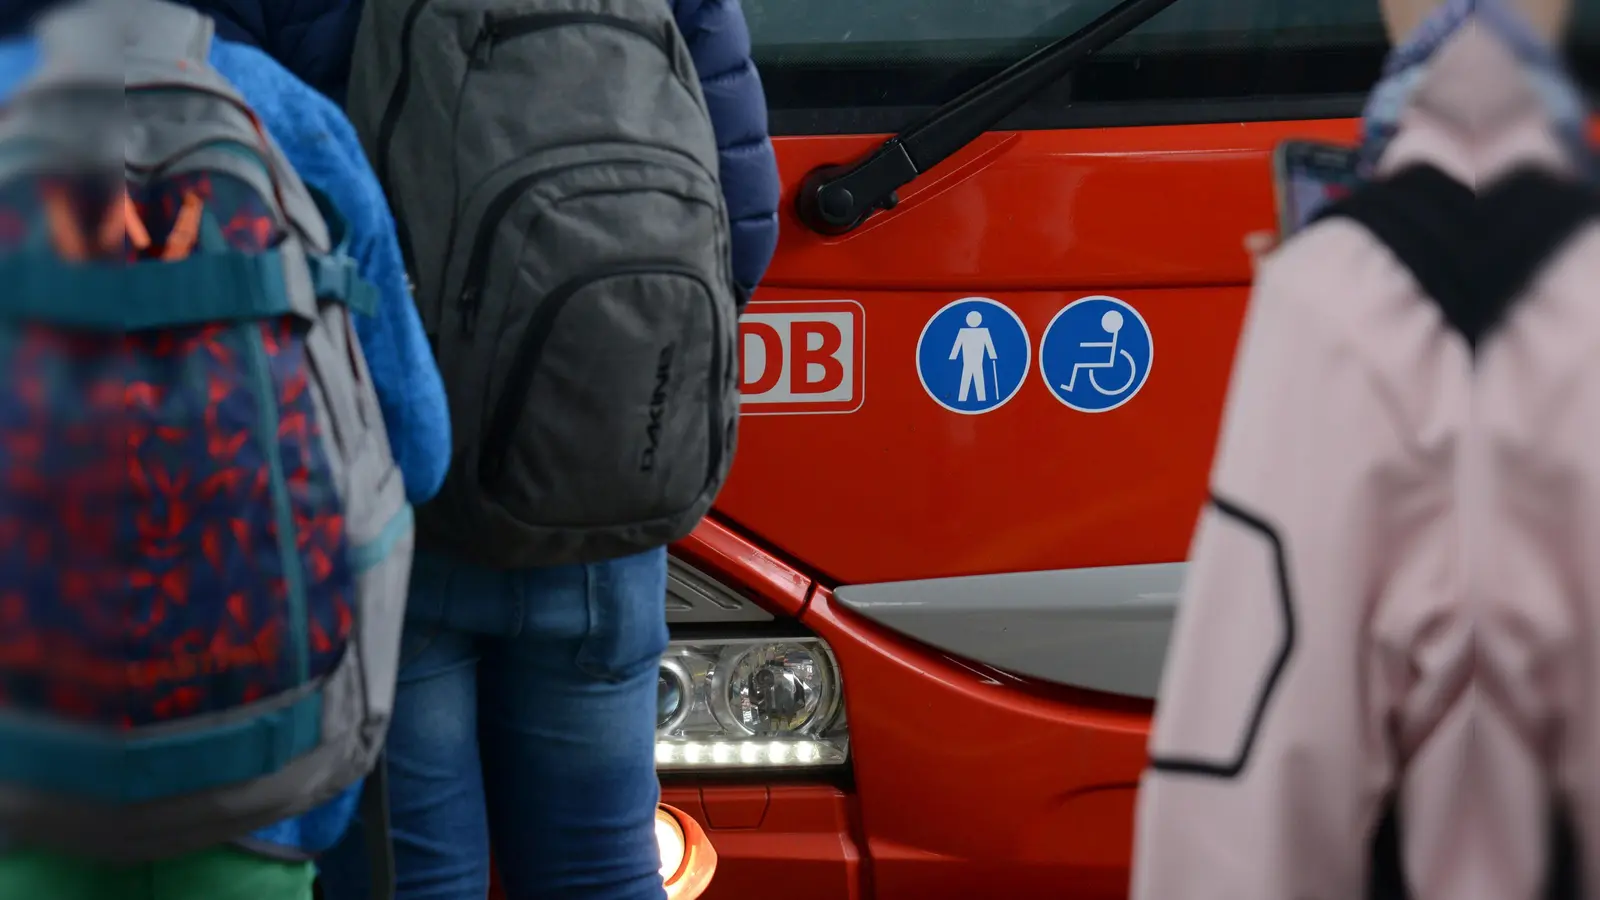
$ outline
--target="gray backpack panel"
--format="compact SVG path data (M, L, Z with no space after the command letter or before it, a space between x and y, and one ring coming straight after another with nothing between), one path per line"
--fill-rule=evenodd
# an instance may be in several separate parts
M359 32L349 97L350 114L402 226L406 259L450 398L455 452L446 486L419 516L420 541L473 561L507 568L602 560L659 546L686 535L708 510L731 465L737 416L736 303L731 274L727 214L719 186L714 135L694 69L666 0L368 0Z
M125 93L121 165L135 171L222 171L253 184L291 233L279 247L290 308L305 321L310 391L348 535L356 581L353 631L343 656L329 674L247 705L127 730L107 731L60 723L38 713L0 710L0 832L90 858L131 862L172 857L223 843L314 808L341 793L370 771L379 754L392 711L412 545L412 521L400 472L392 459L380 407L345 304L319 296L318 289L351 274L321 209L268 136L259 131L238 93L207 65L212 23L190 10L156 0L118 0L66 9L39 26L47 62L15 99L0 128L0 145L60 147L57 159L70 156L76 130L50 101L55 88L82 81L83 71L51 55L54 46L83 48L83 34L114 34L123 57L114 90ZM9 155L0 177L25 175L38 154ZM217 769L251 771L248 779L220 780ZM227 151L228 144L251 148L250 155ZM215 765L229 753L234 766ZM248 158L264 159L267 172Z

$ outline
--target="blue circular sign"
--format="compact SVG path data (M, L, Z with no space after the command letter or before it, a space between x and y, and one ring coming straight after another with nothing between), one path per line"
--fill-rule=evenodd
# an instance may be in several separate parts
M1052 394L1063 404L1082 413L1099 413L1113 410L1129 402L1146 384L1153 360L1153 338L1150 328L1138 311L1123 301L1109 296L1088 296L1073 302L1057 313L1045 330L1040 347L1040 372Z
M992 299L973 297L947 304L924 325L917 347L917 369L922 386L937 404L955 413L970 415L982 414L998 408L1013 398L1024 384L1031 362L1031 344L1020 318L1008 307Z

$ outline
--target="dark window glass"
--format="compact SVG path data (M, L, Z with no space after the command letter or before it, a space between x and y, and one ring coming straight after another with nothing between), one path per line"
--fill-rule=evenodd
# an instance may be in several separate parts
M1004 127L1027 128L1340 116L1358 113L1362 95L1376 81L1387 47L1376 0L1179 0L1171 7L1097 55L1006 122ZM1115 5L1115 0L744 0L777 131L781 133L873 132L897 129L1019 59L1086 24ZM1574 67L1587 82L1600 73L1590 46L1600 47L1600 0L1578 0Z

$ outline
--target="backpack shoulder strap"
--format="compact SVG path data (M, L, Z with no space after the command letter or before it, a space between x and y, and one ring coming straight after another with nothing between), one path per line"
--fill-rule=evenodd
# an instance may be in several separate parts
M1492 296L1515 297L1525 293L1544 265L1558 254L1591 222L1600 217L1600 191L1587 181L1561 177L1541 169L1521 168L1502 178L1481 195L1479 202L1481 220L1494 230L1481 255L1477 273L1486 292Z
M1474 345L1492 317L1468 267L1474 253L1474 219L1477 200L1471 189L1432 166L1411 167L1386 180L1366 184L1346 198L1321 211L1312 221L1343 217L1357 222L1388 248L1411 273L1425 293L1439 305L1446 320Z
M1505 318L1511 306L1523 295L1541 267L1590 221L1600 217L1600 195L1590 185L1531 168L1516 171L1479 194L1434 167L1419 164L1383 181L1370 183L1317 215L1316 220L1340 217L1356 221L1389 248L1441 310L1447 322L1474 348Z

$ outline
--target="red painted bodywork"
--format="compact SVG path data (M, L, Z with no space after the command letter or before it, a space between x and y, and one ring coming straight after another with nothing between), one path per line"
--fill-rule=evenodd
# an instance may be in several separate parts
M864 309L865 396L853 414L745 416L734 471L715 516L676 552L778 612L793 614L832 644L844 672L854 780L850 788L758 786L766 800L760 820L722 829L704 818L721 857L710 900L1118 898L1126 896L1135 789L1143 764L1150 705L1016 679L895 635L831 601L832 584L1182 560L1199 509L1250 276L1243 235L1273 227L1270 151L1286 137L1352 141L1354 122L1326 121L990 134L915 184L897 208L842 239L817 236L786 211L778 255L757 301L855 300ZM1035 343L1055 312L1078 297L1104 292L1129 302L1148 320L1157 350L1148 383L1131 403L1100 416L1072 412L1049 395L1034 368L1018 397L990 414L963 417L941 409L923 392L913 362L918 335L930 316L950 301L975 294L999 300L1018 312ZM813 166L856 158L880 137L805 137L777 141L790 211L793 191ZM721 792L753 789L669 784L665 798L698 817Z
M721 861L707 900L968 900L986 898L1113 900L1126 896L1136 786L1144 761L1151 704L1019 679L901 637L834 603L829 587L840 584L1182 560L1200 506L1250 276L1243 236L1274 227L1270 154L1284 138L1353 141L1354 121L1315 121L989 134L905 191L900 205L843 238L824 238L804 228L792 213L793 192L814 166L855 159L881 137L803 137L777 140L786 189L781 245L757 302L853 300L864 310L864 402L851 414L745 416L733 475L711 519L674 551L780 615L793 615L832 645L842 668L851 736L852 782L845 786L795 784L737 785L669 781L663 797L705 824ZM1034 343L1058 309L1089 294L1111 294L1135 306L1151 326L1156 352L1149 379L1134 401L1099 416L1072 412L1049 395L1034 368L1017 398L985 416L952 415L926 396L913 365L918 336L930 316L952 300L975 295L1000 300L1019 314Z
M720 514L834 583L861 583L971 574L1180 560L1201 499L1250 274L1242 236L1273 225L1270 150L1285 137L1353 140L1354 122L1338 121L992 133L911 186L898 207L843 238L824 238L804 228L792 214L792 195L804 175L818 164L852 160L882 139L871 137L801 137L777 142L787 193L780 249L757 301L855 300L864 310L866 374L862 407L849 415L745 416L733 475L717 506ZM1039 378L1036 364L1017 398L985 416L956 416L934 404L919 384L914 361L917 338L930 316L950 301L974 294L1000 300L1019 314L1036 346L1045 325L1068 302L1098 292L1120 297L1142 312L1154 335L1155 361L1142 393L1121 409L1098 415L1077 414L1056 401Z

